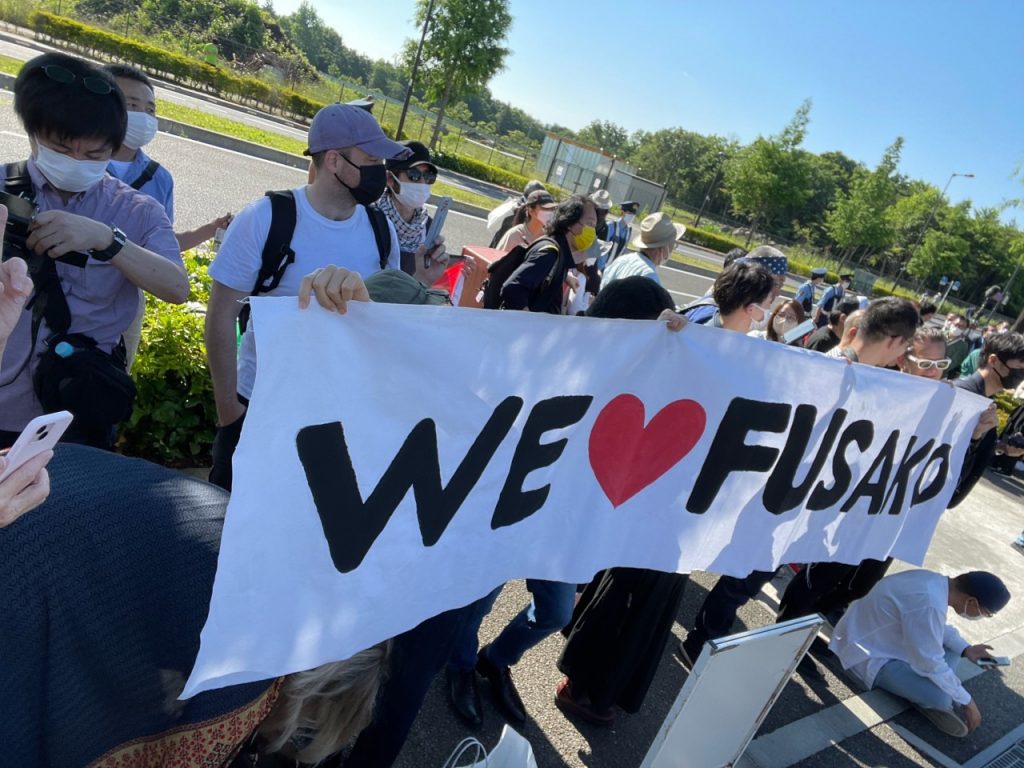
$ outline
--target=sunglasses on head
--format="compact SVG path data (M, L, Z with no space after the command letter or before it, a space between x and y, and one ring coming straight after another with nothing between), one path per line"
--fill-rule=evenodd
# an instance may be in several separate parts
M437 178L437 172L432 170L421 171L412 168L403 171L406 175L411 183L419 183L434 184Z
M921 370L929 370L933 368L940 370L944 370L948 369L952 361L948 358L934 360L916 357L915 355L907 354L906 358Z
M39 67L49 79L62 84L70 84L80 77L73 72L59 64L50 64ZM113 86L105 79L92 76L81 78L82 85L91 92L98 95L109 95L113 90Z

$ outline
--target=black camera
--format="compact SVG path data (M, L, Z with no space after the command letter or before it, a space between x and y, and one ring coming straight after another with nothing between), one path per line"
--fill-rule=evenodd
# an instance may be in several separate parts
M3 238L3 250L2 259L6 261L13 257L22 257L29 265L30 272L35 272L44 257L30 250L26 244L30 231L30 226L38 212L38 207L28 199L0 190L0 203L7 208L8 216ZM88 257L85 253L70 252L55 260L79 267L85 267Z

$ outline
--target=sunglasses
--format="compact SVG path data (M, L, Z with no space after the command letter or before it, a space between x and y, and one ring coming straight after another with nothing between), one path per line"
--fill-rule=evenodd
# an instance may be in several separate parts
M49 79L62 84L70 84L79 78L76 74L61 65L54 64L39 67ZM83 86L92 93L99 95L107 95L113 92L113 87L107 80L92 76L87 76L81 79Z
M933 368L940 370L944 370L948 369L952 362L950 358L945 358L937 360L933 360L924 358L919 358L911 354L906 354L907 359L921 370L929 370Z
M408 179L412 183L424 183L431 185L435 183L437 179L437 172L432 170L421 171L410 168L404 171Z

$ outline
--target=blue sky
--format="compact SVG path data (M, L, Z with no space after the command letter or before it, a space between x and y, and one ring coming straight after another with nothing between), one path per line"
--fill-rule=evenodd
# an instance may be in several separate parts
M900 171L942 187L952 172L975 173L975 179L955 178L947 193L952 200L971 199L977 206L995 206L1007 198L1024 196L1024 185L1012 175L1024 160L1024 60L1020 38L1024 25L1024 1L988 0L978 3L943 0L783 0L776 2L641 0L632 3L600 0L510 0L514 18L507 69L491 82L492 92L546 122L556 122L577 129L596 118L614 121L632 130L675 127L730 136L744 142L780 130L805 97L814 100L806 146L811 151L839 150L873 167L897 134L906 138ZM373 57L393 59L405 38L417 35L411 23L414 0L313 0L320 15L338 30L347 45ZM277 13L292 12L300 0L273 0ZM1024 222L1024 211L1003 215Z

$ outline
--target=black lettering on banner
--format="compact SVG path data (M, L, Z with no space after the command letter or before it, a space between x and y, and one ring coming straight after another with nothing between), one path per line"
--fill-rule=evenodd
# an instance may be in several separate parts
M745 441L749 432L764 432L783 433L788 425L792 406L788 404L763 402L741 398L733 398L721 422L686 505L687 512L702 514L708 510L731 472L764 472L771 468L780 452L779 449L758 445L747 445Z
M900 434L899 430L894 430L889 437L867 471L861 479L841 509L842 513L850 511L861 497L867 497L869 501L867 515L877 515L883 506L887 488L895 459L895 453ZM877 473L877 480L873 479Z
M911 436L903 457L898 466L893 482L886 495L886 500L893 499L888 510L888 514L895 515L900 513L905 499L910 477L913 470L930 452L934 443L934 439L929 439L917 452L911 453L917 439L916 436Z
M499 446L510 430L523 406L522 398L508 397L497 406L446 486L442 487L435 422L426 418L416 425L368 498L363 501L341 423L335 422L305 427L296 436L296 446L321 522L333 562L339 572L348 573L359 566L411 487L414 493L421 536L426 547L434 545L481 476Z
M794 486L795 477L809 444L818 409L813 406L804 404L797 407L785 446L766 484L762 497L763 504L768 512L777 515L800 506L810 491L830 453L847 415L847 411L840 409L835 411L824 435L819 449L804 479L798 486Z
M807 510L823 510L834 506L845 494L853 477L846 459L847 447L854 442L862 453L870 446L874 435L874 427L871 421L859 420L849 424L838 443L833 458L832 466L833 484L831 488L827 488L823 482L818 482L807 503Z
M550 484L528 491L522 490L523 482L532 471L552 465L560 457L568 441L566 437L547 444L540 443L540 438L546 432L571 426L581 420L591 405L594 397L588 395L555 397L537 403L528 417L515 451L506 480L498 499L490 524L493 530L520 522L538 511L544 504L550 491Z
M917 481L912 499L912 506L934 498L941 492L949 475L950 465L949 461L952 448L951 444L941 444L929 458L923 469ZM936 461L942 462L935 477L925 490L921 490L921 484L927 476L932 465Z

